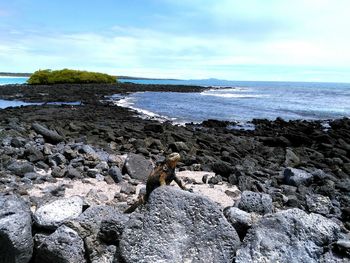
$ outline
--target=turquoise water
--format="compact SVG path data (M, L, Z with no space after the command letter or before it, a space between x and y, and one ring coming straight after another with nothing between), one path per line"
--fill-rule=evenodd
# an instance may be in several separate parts
M0 75L0 85L15 84L22 84L27 83L25 82L29 79L26 77L1 77Z

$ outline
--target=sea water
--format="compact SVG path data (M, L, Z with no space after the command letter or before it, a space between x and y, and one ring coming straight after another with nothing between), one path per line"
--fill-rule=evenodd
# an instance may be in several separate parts
M26 82L28 79L28 77L12 77L4 76L0 76L0 85L17 84L22 84L26 83Z
M336 83L312 83L290 82L253 82L223 81L210 79L212 80L194 81L182 81L170 80L168 83L164 80L152 80L153 84L201 85L206 87L211 86L216 87L211 89L196 93L158 92L143 92L132 94L118 101L118 105L129 107L152 117L157 117L169 119L178 123L191 122L200 122L207 119L213 119L246 122L256 118L261 118L273 120L280 117L286 120L301 119L309 120L322 119L332 119L346 117L350 117L350 84ZM151 80L137 80L132 82L147 84Z

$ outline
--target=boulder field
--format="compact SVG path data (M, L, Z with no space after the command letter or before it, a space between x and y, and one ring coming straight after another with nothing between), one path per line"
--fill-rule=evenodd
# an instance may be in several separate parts
M141 118L133 111L115 106L110 102L101 102L104 96L116 93L116 87L102 87L100 93L93 85L85 91L82 87L76 86L64 92L51 95L53 91L58 92L60 87L34 87L31 93L22 85L0 87L0 97L10 99L20 95L30 101L66 101L74 93L73 100L83 101L82 105L38 105L0 110L0 263L88 262L317 262L350 262L350 120L311 121L253 120L254 130L237 130L234 123L209 120L202 123L179 126ZM174 185L157 188L151 195L148 203L139 207L132 215L123 213L145 190L145 180L155 164L172 152L179 152L181 156L177 171L183 181L194 193L183 191ZM161 91L170 91L167 87L155 87ZM140 88L127 83L134 92ZM127 86L120 93L128 91Z

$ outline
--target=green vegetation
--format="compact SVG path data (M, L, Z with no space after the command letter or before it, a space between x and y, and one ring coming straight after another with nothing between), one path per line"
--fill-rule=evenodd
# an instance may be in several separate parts
M28 80L28 84L34 85L47 84L68 84L96 83L115 83L117 79L116 77L106 74L94 72L81 71L77 70L64 69L62 70L39 70L35 72Z

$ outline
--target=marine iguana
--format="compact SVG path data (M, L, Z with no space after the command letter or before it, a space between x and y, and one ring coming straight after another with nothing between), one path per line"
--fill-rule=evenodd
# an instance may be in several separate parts
M188 190L183 184L181 180L176 176L175 172L175 168L177 164L180 159L180 154L176 153L171 153L173 154L168 155L165 161L159 163L153 170L150 174L147 179L146 186L146 194L139 196L138 200L127 209L123 213L132 213L139 206L147 202L150 195L153 190L160 186L167 185L174 181L178 184L180 188L184 190Z

